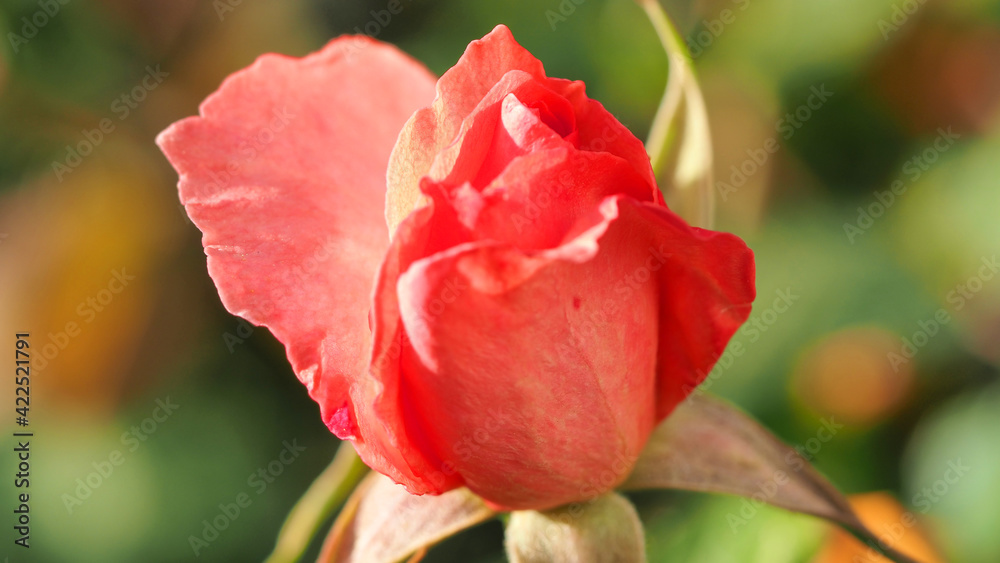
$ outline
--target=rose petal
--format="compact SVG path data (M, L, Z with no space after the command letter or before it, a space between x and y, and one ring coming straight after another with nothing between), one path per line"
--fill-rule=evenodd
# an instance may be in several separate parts
M650 256L660 256L675 267L669 269L669 275L661 275L660 338L658 366L659 380L657 419L662 420L703 381L724 351L731 338L749 316L756 293L754 260L752 252L741 239L729 234L689 226L675 214L661 207L646 205L640 210L645 219L664 232L649 243ZM677 236L687 238L687 244L675 245L666 234L671 231ZM641 280L641 271L637 271L634 279Z
M468 243L414 262L398 280L399 309L410 345L401 347L402 379L413 416L442 465L457 473L468 487L496 505L508 508L543 508L587 498L611 489L625 478L653 426L678 402L672 387L707 372L734 331L748 314L754 291L751 253L735 236L693 230L665 209L617 195L600 205L605 220L561 248L530 255L504 244Z
M662 200L645 146L632 132L607 111L601 103L586 96L584 83L580 81L571 81L555 78L548 79L549 86L561 94L573 105L576 118L578 136L577 145L582 150L598 152L610 152L628 161L636 172L646 180L653 189L655 199Z
M432 208L425 206L404 219L391 243L377 276L372 307L373 342L369 375L352 387L353 417L359 430L355 446L359 455L366 464L403 485L413 494L441 493L462 485L460 477L445 469L426 433L424 423L415 409L415 404L405 387L400 374L401 359L408 344L403 331L395 289L398 278L409 265L427 252L434 252L452 245L458 229L431 229L427 227L432 217Z
M440 205L436 206L438 218L451 209L468 234L461 242L493 240L508 243L522 250L538 250L556 247L601 222L603 218L598 211L599 204L606 197L617 194L627 195L637 200L651 200L649 186L624 160L608 153L596 153L576 150L564 143L557 148L538 150L514 159L503 173L481 192L471 188L454 190L446 202L441 194L434 194Z
M543 65L537 59L515 41L509 29L499 24L493 31L481 39L470 43L460 60L440 78L437 87L437 96L432 105L414 114L404 127L390 160L388 178L389 187L385 211L390 233L394 233L399 223L422 201L418 182L429 170L436 155L458 136L463 121L506 73L513 70L523 71L539 80L545 80Z
M325 423L341 437L350 437L353 432L346 407L349 378L367 372L370 337L368 322L372 281L388 241L383 215L386 170L390 152L407 117L433 98L434 77L422 66L393 47L364 38L336 38L321 51L301 59L266 54L248 68L229 77L200 107L200 116L179 121L156 139L180 175L180 197L194 223L203 231L209 270L227 310L270 329L285 346L294 370L320 405Z
M421 187L428 181L454 186L470 181L478 189L489 183L514 157L545 146L571 146L544 121L541 110L527 107L521 100L530 100L537 105L545 105L550 122L560 119L553 116L553 108L564 116L561 120L573 120L572 109L568 102L525 72L515 70L508 73L497 83L463 122L456 139L436 156L426 177L421 179Z

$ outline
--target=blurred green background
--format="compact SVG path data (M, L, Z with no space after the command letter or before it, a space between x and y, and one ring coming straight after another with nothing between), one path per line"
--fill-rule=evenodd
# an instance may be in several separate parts
M631 0L402 1L403 11L384 21L385 0L205 1L184 0L2 0L0 12L0 289L0 335L30 330L36 355L32 381L31 549L13 545L14 412L0 416L4 450L0 555L13 562L252 561L264 559L288 510L330 460L337 446L272 336L224 312L206 271L198 230L188 222L176 198L176 176L152 142L159 130L187 115L227 76L268 51L304 56L340 33L366 33L397 44L440 74L456 61L467 43L504 22L553 76L585 80L589 92L643 139L667 78L666 60L643 13ZM1000 248L1000 1L838 0L696 0L665 4L691 45L709 109L716 152L717 226L744 237L757 254L759 298L749 327L736 336L746 353L727 355L711 376L708 388L750 411L790 444L802 445L819 468L855 499L861 515L880 531L911 510L922 523L901 540L934 561L1000 562L1000 276L993 271ZM739 499L666 493L633 496L647 525L650 561L764 562L853 561L849 540L815 519L766 508L733 525L743 506ZM503 561L501 525L493 521L435 547L426 561ZM197 556L188 542L242 492L252 500ZM830 419L844 427L822 445L813 438ZM292 443L305 448L289 465L274 461ZM0 386L0 405L13 405L13 382ZM968 467L957 479L947 470L955 463ZM124 288L112 279L134 276Z

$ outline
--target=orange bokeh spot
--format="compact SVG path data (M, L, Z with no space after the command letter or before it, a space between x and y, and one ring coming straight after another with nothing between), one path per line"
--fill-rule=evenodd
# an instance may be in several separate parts
M945 563L943 559L932 545L913 512L908 511L888 493L876 492L850 496L849 502L864 524L877 535L883 543L923 563ZM893 563L888 559L882 556L847 532L839 528L832 531L828 539L813 563Z

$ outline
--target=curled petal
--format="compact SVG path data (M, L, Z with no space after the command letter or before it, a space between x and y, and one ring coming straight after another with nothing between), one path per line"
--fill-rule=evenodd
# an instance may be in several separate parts
M393 151L389 166L388 179L389 190L386 202L385 214L390 233L394 233L399 223L421 203L419 181L430 169L436 155L457 137L464 120L505 74L513 70L520 70L539 80L545 79L542 63L517 43L506 26L498 25L493 31L481 39L471 43L456 65L447 71L440 79L437 86L437 96L431 106L417 112L406 124Z
M649 158L643 143L597 101L586 97L584 83L577 81L570 81L551 77L548 84L573 104L578 129L577 145L582 150L597 152L609 152L626 160L639 175L645 179L652 188L655 198L662 202Z

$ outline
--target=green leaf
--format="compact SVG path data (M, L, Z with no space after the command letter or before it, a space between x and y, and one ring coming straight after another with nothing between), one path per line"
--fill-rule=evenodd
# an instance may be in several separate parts
M782 443L767 430L747 415L721 400L704 396L693 395L680 405L654 432L623 489L672 489L729 494L747 497L792 511L814 515L842 525L875 549L880 549L879 539L861 523L842 494L793 449ZM913 559L894 550L890 546L881 550L889 557L900 563L916 563Z
M651 127L646 146L653 168L667 204L680 215L696 226L711 228L714 215L714 197L712 176L713 158L711 135L705 103L694 73L692 62L682 39L657 0L637 0L647 13L667 54L670 63L668 79L664 94Z
M453 490L438 496L428 495L418 496L412 495L383 475L372 472L355 491L335 523L323 547L318 563L394 563L416 554L415 561L432 545L465 529L490 519L497 514L480 499L465 488Z

